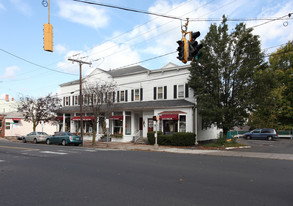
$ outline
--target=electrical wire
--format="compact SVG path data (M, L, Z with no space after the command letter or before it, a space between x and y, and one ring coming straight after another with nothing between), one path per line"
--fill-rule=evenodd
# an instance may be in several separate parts
M21 60L28 63L41 68L51 71L64 74L70 75L77 76L77 74L74 74L60 71L52 69L49 68L33 62L19 56L5 50L0 48L0 52L1 51L12 56Z
M180 19L182 18L167 15L155 13L154 12L150 12L134 9L123 7L107 4L104 4L90 1L78 0L72 0L74 1L82 3L84 3L88 4L101 6L106 7L117 9L128 11L139 13L141 13L151 15L167 18L175 19L179 20L183 20L185 19Z

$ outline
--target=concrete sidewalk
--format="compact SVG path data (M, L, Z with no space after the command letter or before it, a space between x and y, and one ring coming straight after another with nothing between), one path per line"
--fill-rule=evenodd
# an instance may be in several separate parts
M130 150L131 151L144 151L161 152L165 152L183 154L207 155L219 156L232 157L238 157L261 158L266 159L285 160L289 160L293 161L293 154L285 154L269 153L251 152L247 152L237 151L237 148L233 149L229 148L229 150L213 150L199 149L195 147L183 147L163 146L159 146L157 150L153 145L139 144L130 143L126 143L108 142L110 143L103 142L99 142L94 146L91 145L91 142L85 142L84 147L96 148L105 149Z

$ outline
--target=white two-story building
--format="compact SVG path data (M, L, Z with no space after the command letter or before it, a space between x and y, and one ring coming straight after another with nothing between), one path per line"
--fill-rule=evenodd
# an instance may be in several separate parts
M94 82L114 82L117 87L111 98L114 100L114 104L111 108L111 116L109 116L109 122L110 134L113 136L112 141L130 142L135 137L147 137L147 133L151 131L155 131L153 116L159 116L160 120L157 128L165 134L171 134L175 132L192 132L196 134L198 141L204 141L218 138L220 131L217 127L203 128L201 117L198 115L193 90L188 87L189 69L190 65L180 66L170 63L160 69L150 70L140 66L135 66L126 68L107 71L97 68L89 75L83 78L83 84ZM59 112L59 118L63 125L62 129L73 133L80 132L80 127L79 84L79 80L77 80L60 85L61 89L60 93L61 95L63 107ZM88 102L87 98L84 98L83 105L83 119L85 139L92 131L92 113L87 106ZM97 136L99 138L105 134L105 119L102 114L99 118Z

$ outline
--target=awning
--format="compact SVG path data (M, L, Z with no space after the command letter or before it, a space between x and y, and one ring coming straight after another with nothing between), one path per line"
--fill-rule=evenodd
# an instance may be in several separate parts
M163 114L160 116L160 120L178 120L178 114Z
M12 118L13 121L20 121L22 119L20 118Z
M82 117L83 121L89 121L94 120L95 117L93 116L84 116ZM72 118L71 119L71 120L76 121L80 121L80 116L76 116Z
M57 118L59 121L63 121L63 117L62 116L58 116Z
M111 116L110 119L113 120L123 120L123 115L119 115L115 116Z

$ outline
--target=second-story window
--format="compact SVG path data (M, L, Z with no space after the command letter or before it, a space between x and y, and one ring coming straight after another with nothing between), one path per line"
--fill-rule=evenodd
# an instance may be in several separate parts
M78 105L79 103L79 101L78 96L74 96L74 105Z
M68 106L69 104L69 100L70 102L69 97L66 97L65 100L65 105Z
M159 100L163 99L167 99L167 86L163 86L165 87L154 87L154 100L158 99Z
M135 101L136 101L140 100L139 95L140 97L139 93L139 89L135 89Z
M184 85L178 85L178 98L184 98Z
M122 91L120 93L120 100L121 102L125 101L125 93L126 92Z

